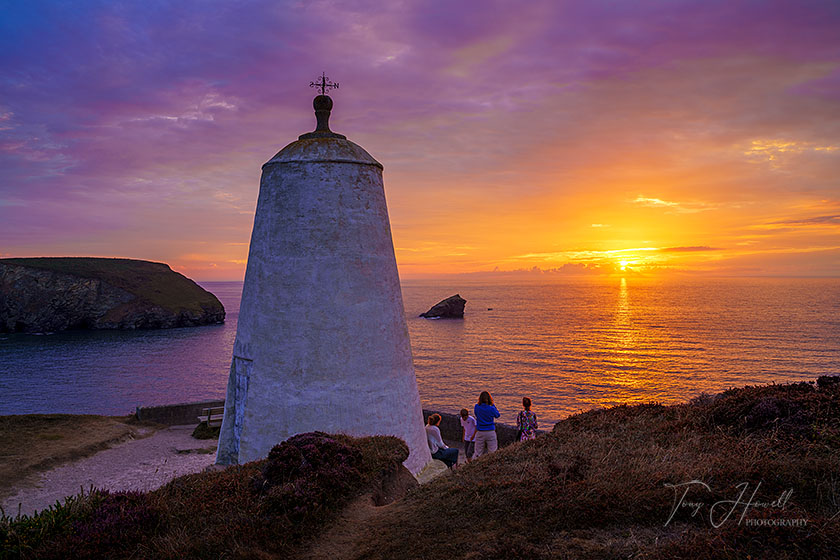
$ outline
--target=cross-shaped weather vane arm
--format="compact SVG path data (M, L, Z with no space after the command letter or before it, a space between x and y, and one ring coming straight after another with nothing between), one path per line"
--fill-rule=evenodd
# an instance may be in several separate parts
M310 82L310 87L314 87L320 89L320 94L325 95L328 89L331 88L338 89L340 84L330 82L328 77L326 77L324 72L322 72L322 76L316 81Z

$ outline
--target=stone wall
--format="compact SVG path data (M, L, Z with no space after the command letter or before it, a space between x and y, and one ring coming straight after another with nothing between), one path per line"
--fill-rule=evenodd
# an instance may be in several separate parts
M200 402L144 407L137 407L135 415L138 420L153 422L166 425L177 425L198 424L197 419L203 408L224 406L225 400L209 400ZM448 441L456 442L461 440L461 428L459 415L423 409L424 423L431 414L436 412L442 416L440 427L442 437ZM516 427L496 422L496 428L498 441L500 446L506 446L515 441L516 433Z
M224 406L224 400L211 400L199 402L145 407L136 407L135 417L139 420L167 425L179 425L198 424L197 418L201 413L203 408Z

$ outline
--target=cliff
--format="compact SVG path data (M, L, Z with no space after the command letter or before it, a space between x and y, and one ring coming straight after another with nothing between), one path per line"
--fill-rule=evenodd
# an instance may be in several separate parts
M144 329L181 327L223 323L225 315L224 307L215 296L184 276L171 270L167 264L127 259L58 257L54 258L22 258L0 259L0 332L52 332L73 329Z

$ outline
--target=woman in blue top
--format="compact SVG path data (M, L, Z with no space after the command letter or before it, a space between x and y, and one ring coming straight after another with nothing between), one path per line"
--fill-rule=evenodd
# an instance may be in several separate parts
M498 447L494 419L500 417L500 413L495 406L489 392L484 391L480 394L478 402L474 408L474 412L476 420L475 449L473 457L474 459L484 454L496 451Z

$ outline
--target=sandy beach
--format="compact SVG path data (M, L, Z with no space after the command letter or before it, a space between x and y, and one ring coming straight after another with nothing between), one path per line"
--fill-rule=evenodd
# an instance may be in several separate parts
M124 490L150 491L179 476L199 472L215 462L216 440L195 440L191 435L195 425L184 425L155 430L149 428L139 431L138 437L119 443L92 456L64 464L35 476L15 487L16 492L3 499L2 507L6 514L14 515L19 512L26 515L45 509L68 496L76 494L82 489L88 490L92 486L113 491Z

